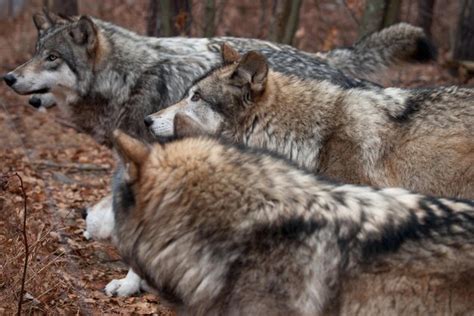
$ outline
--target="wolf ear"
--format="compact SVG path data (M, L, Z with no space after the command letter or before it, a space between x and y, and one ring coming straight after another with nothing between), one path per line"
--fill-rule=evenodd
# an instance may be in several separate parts
M89 53L93 52L96 46L97 36L97 30L95 24L90 17L86 16L81 16L76 24L71 31L70 34L76 44L81 45L85 45Z
M133 182L138 178L138 171L140 166L146 159L150 153L150 147L144 143L126 134L119 130L115 130L113 133L115 143L115 147L119 155L124 163L126 167L126 172L128 176L128 181Z
M43 8L43 10L41 13L37 13L33 15L33 21L37 29L40 34L46 30L52 27L53 25L60 24L64 25L71 21L69 18L66 18L51 12L46 8Z
M226 64L230 64L238 61L240 58L241 57L239 53L226 43L223 43L221 49L222 58L225 65Z
M45 12L40 12L42 13L37 13L33 15L33 21L37 29L39 34L41 34L52 26L52 22L51 21L47 16Z
M254 51L250 51L243 56L231 78L237 84L242 85L249 84L253 95L260 94L264 90L266 82L268 71L268 65L266 60L264 56L259 53Z

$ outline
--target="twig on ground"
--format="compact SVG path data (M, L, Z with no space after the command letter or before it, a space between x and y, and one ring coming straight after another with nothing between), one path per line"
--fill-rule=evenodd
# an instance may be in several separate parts
M20 183L20 188L22 193L23 199L23 206L24 210L23 215L23 229L22 231L23 235L23 239L25 251L25 257L22 276L21 283L21 289L18 301L17 315L20 316L22 308L23 300L23 293L24 293L26 277L28 265L29 249L28 241L27 236L26 230L27 218L27 198L22 178L16 171L13 176L15 176L19 179Z
M108 166L102 166L94 164L84 163L57 163L52 161L46 160L40 160L36 161L32 161L31 164L39 166L49 167L50 168L54 168L73 169L81 171L109 171L111 168Z
M58 118L55 118L55 122L63 126L74 129L76 131L81 133L82 131L77 126L70 122L66 120Z

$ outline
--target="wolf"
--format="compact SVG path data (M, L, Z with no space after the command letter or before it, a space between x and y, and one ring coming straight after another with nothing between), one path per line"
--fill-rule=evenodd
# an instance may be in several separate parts
M179 314L188 315L416 315L465 314L474 309L474 283L470 281L474 275L474 201L429 197L398 188L377 189L369 187L336 184L313 174L276 155L209 138L186 138L164 144L149 145L116 130L117 150L125 166L119 169L113 182L114 241L125 261L165 300L174 305Z
M367 79L379 79L383 70L392 65L409 62L425 62L433 59L436 55L436 48L427 40L425 35L421 29L405 23L398 24L366 36L360 40L351 48L337 48L327 52L309 53L308 54L324 61L331 66L353 77ZM57 104L51 93L33 95L29 100L29 104L38 109L51 107ZM294 50L294 47L277 44L282 49L287 49ZM300 51L298 52L303 54L306 52Z
M210 72L192 86L183 100L146 118L147 123L156 136L181 137L200 134L216 135L233 142L256 148L262 148L279 153L300 166L343 182L381 187L402 187L425 194L466 198L474 198L474 89L455 87L408 89L373 87L369 89L357 88L344 89L327 80L300 78L269 69L264 55L254 51L248 52L243 56L228 46L223 46L224 65Z
M268 57L270 65L277 70L303 77L324 78L341 87L373 87L374 83L349 76L343 70L361 77L370 72L378 73L389 65L401 61L427 61L434 58L435 52L421 29L402 23L367 37L353 47L316 55L300 51L290 46L252 39L226 37L214 38L154 38L142 36L110 23L86 16L63 18L48 12L35 14L33 20L39 34L33 58L3 77L5 82L19 94L52 93L57 103L77 128L90 135L98 142L109 147L112 145L111 134L114 129L119 128L145 141L152 141L156 138L144 125L143 120L146 116L178 101L194 80L221 62L220 44L227 42L240 52L257 49ZM131 286L129 291L121 289L120 293L132 293L138 286ZM111 211L107 207L103 212L106 218ZM361 56L349 58L353 52ZM106 292L115 294L115 290Z
M255 49L265 54L274 69L304 77L323 78L343 87L374 86L371 82L350 77L334 66L353 73L373 72L399 60L412 60L425 61L433 58L434 52L422 30L407 24L399 24L363 40L354 47L316 55L300 51L290 46L252 39L226 37L216 38L154 38L142 36L112 24L86 16L63 18L47 12L34 14L34 21L38 31L35 55L30 60L4 76L5 82L19 94L52 93L73 124L100 143L110 147L112 130L119 128L146 141L153 141L154 137L143 124L143 117L178 101L191 83L221 61L219 49L222 43L227 42L240 52ZM356 58L347 58L354 53L360 54L368 50L367 55ZM367 61L367 67L360 63L362 59Z

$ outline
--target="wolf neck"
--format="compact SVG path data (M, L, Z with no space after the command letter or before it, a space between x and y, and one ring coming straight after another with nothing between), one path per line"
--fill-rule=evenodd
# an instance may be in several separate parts
M231 123L230 133L235 141L257 148L264 148L278 153L299 165L311 171L321 173L333 178L350 183L380 186L386 186L383 166L380 164L384 148L390 141L390 128L381 131L380 126L388 126L384 116L392 104L384 104L381 99L390 100L390 96L382 89L370 92L358 89L345 89L323 80L302 79L270 71L265 91L262 97L245 113L240 121Z
M100 63L94 68L93 81L87 87L86 95L95 94L109 100L112 104L123 103L129 100L132 90L144 75L152 71L155 77L160 70L178 74L167 76L165 84L171 88L170 93L176 94L178 99L191 82L214 66L216 62L216 52L210 52L207 48L209 41L205 39L192 39L192 45L183 45L183 38L157 38L143 36L113 24L95 19L96 24L99 30L100 49ZM186 43L190 42L190 39L186 39ZM177 87L178 91L174 92ZM175 102L179 100L171 100Z
M103 55L101 61L95 67L94 72L86 74L80 84L80 96L73 104L69 104L72 119L79 128L92 136L100 143L111 146L111 134L114 129L121 128L126 132L147 141L153 141L153 135L140 123L146 115L159 111L164 107L176 102L195 79L213 66L216 60L209 57L210 52L192 54L188 51L177 52L175 40L147 38L106 23L99 23L103 52L108 52L107 56ZM198 41L194 48L198 50L203 41ZM108 114L97 115L97 111Z
M267 149L278 153L301 166L313 171L318 170L320 163L320 151L326 139L339 124L341 114L341 98L343 93L342 89L326 81L304 80L270 71L268 77L265 91L258 101L245 114L241 122L237 122L238 128L232 131L236 140L252 147Z

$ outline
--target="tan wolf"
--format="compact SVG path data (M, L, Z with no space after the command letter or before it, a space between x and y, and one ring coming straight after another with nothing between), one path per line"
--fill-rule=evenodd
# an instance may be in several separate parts
M117 149L125 164L114 178L114 239L124 259L162 298L175 305L180 315L317 315L328 314L351 315L442 315L468 314L474 309L474 201L432 198L397 188L376 189L351 185L337 185L302 170L283 160L261 152L204 138L187 138L162 145L149 146L120 132L116 132Z
M228 45L223 48L225 65L210 72L192 86L182 101L147 117L146 122L157 136L183 136L203 133L217 135L233 142L256 148L262 148L281 154L300 166L344 182L382 187L398 186L426 194L455 197L474 198L474 89L455 87L408 89L371 87L367 88L342 88L324 80L303 79L273 71L268 66L264 56L252 50L242 57Z

